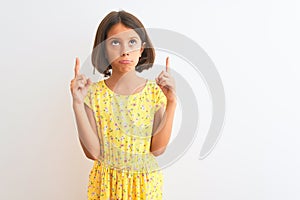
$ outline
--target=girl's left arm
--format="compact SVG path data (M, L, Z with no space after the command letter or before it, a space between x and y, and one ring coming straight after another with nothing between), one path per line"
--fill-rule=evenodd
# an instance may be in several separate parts
M176 99L172 100L167 100L167 103L165 112L164 113L164 108L162 107L157 111L154 117L153 130L152 138L151 143L150 149L151 153L155 156L158 156L162 154L165 150L169 141L171 135L174 116L175 112L176 104L177 104Z
M162 71L158 77L156 78L156 82L159 86L167 99L166 109L164 113L164 107L162 107L155 113L154 120L152 137L150 149L154 156L158 156L162 154L165 150L168 143L171 135L174 116L176 106L177 102L175 84L175 79L171 76L170 72L169 57L166 57L166 71Z

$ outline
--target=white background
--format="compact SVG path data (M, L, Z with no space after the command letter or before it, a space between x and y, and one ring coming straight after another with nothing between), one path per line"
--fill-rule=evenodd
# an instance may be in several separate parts
M203 120L199 136L184 157L170 167L164 169L165 179L164 199L247 200L260 199L284 200L300 198L299 186L300 172L299 154L300 150L299 122L300 116L299 74L300 16L300 3L295 0L280 1L276 0L249 1L237 0L168 1L124 1L36 1L2 1L0 8L1 35L0 39L1 61L1 80L0 173L0 199L53 200L86 200L88 175L93 163L84 157L78 141L72 108L69 84L73 76L74 61L77 55L83 61L88 57L91 51L97 27L102 18L112 10L124 9L136 15L146 27L169 29L183 34L198 43L208 54L216 65L224 85L226 96L226 119L221 138L212 153L203 160L197 160L209 120L209 97L203 83L192 87L201 91L203 98L200 109ZM173 69L180 69L179 62L172 62ZM175 124L180 118L177 114ZM163 65L163 60L156 60Z

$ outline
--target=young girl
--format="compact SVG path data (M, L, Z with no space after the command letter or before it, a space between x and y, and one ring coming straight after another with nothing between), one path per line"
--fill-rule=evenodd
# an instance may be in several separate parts
M92 54L92 62L94 67L107 78L94 83L83 74L79 73L80 61L76 57L75 76L70 85L73 101L73 108L75 115L80 142L86 156L95 161L89 176L88 195L88 200L162 200L163 176L155 157L161 155L165 150L170 138L176 105L175 82L169 71L169 60L166 58L166 71L162 71L154 81L141 78L135 73L151 68L155 58L155 52L150 40L142 23L133 15L124 11L109 13L100 24L97 31Z

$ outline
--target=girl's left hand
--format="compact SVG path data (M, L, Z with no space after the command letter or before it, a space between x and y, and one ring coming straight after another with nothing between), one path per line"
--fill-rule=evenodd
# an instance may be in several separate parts
M156 82L162 90L168 101L176 101L176 93L175 82L174 78L170 75L169 58L168 56L166 59L166 71L162 71L156 79L155 77Z

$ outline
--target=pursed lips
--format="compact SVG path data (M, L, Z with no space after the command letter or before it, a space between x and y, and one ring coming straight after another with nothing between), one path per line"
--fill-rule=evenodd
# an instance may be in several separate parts
M120 60L119 63L123 64L127 64L131 63L131 60Z

